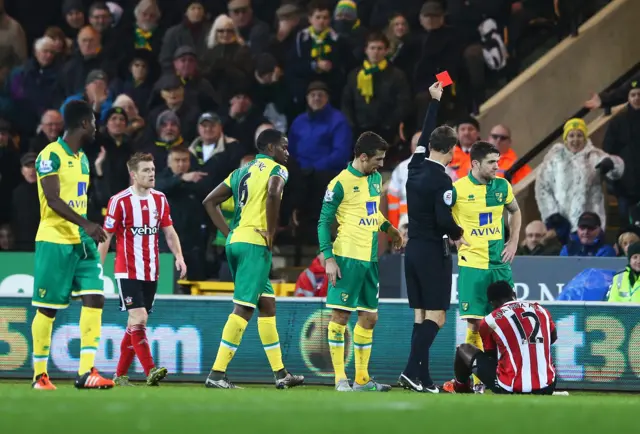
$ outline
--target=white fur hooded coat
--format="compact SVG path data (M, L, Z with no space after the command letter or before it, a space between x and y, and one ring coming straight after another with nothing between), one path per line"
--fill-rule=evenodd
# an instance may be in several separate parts
M589 139L584 148L574 155L563 143L555 143L545 156L538 173L535 185L535 197L543 221L555 213L559 213L567 218L571 223L573 231L577 230L577 223L580 215L587 210L597 213L600 217L603 229L606 228L606 218L603 188L600 172L594 167L608 156L613 162L614 168L605 175L612 180L620 179L624 171L624 162L620 157L609 154L594 146Z

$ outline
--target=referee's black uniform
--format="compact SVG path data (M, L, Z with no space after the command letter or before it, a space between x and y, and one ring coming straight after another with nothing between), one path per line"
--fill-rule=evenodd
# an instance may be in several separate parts
M435 311L448 310L450 303L452 276L452 261L448 241L445 236L457 241L462 235L462 230L453 219L451 208L453 196L451 178L446 174L444 165L426 158L426 152L428 146L429 136L435 127L438 101L431 101L417 148L408 166L408 175L406 187L408 214L408 234L409 240L405 250L405 276L410 308Z
M417 148L408 166L408 175L406 187L408 214L408 241L404 256L405 277L410 308L431 311L447 311L450 305L452 277L452 261L447 236L456 241L462 236L462 230L454 221L450 207L453 201L452 182L441 163L428 159L426 154L429 144L430 136L435 127L438 105L438 100L430 103ZM429 350L438 332L441 325L430 319L422 319L414 323L408 362L398 381L399 385L410 390L427 393L440 393L440 389L431 379L429 369Z

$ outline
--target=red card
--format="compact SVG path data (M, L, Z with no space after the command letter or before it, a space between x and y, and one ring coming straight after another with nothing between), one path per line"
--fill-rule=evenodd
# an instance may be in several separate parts
M446 71L443 72L436 75L436 79L440 82L443 88L453 84L453 82L448 72Z

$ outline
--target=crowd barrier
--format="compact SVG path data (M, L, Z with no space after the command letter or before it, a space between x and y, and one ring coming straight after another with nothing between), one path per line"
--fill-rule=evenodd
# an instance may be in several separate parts
M613 303L546 302L546 306L552 314L557 326L559 339L552 349L561 389L640 390L640 317L638 307ZM156 364L167 367L170 373L168 380L203 382L210 370L218 348L222 328L233 306L229 297L158 296L147 330ZM277 307L277 322L285 365L293 372L305 375L309 384L333 384L326 330L331 315L321 298L280 298ZM406 361L408 354L413 315L405 300L381 299L379 321L375 330L370 372L377 380L394 384ZM30 325L35 311L27 297L0 297L0 378L30 378L32 374ZM78 366L80 339L78 324L81 303L74 303L71 307L59 313L54 324L49 367L52 378L74 378ZM228 372L234 382L272 382L272 374L258 336L255 317L251 322ZM431 351L431 371L435 380L441 382L452 378L455 345L464 341L466 323L460 320L453 305L447 314L447 323L437 337ZM107 375L112 375L116 367L127 315L119 311L117 298L108 297L103 316L102 338L95 365ZM355 315L349 325L346 340L347 374L353 379L354 363L351 336L355 320ZM130 371L132 378L142 378L142 369L137 360Z

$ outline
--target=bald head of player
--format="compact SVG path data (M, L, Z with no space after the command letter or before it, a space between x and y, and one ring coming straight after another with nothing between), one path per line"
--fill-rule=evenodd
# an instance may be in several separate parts
M289 154L288 151L288 141L285 135L279 131L271 128L269 128L260 133L256 141L256 148L260 153L271 157L278 163L283 165L287 163Z
M487 298L493 309L496 309L508 302L516 300L516 295L508 282L501 280L493 283L487 288Z

